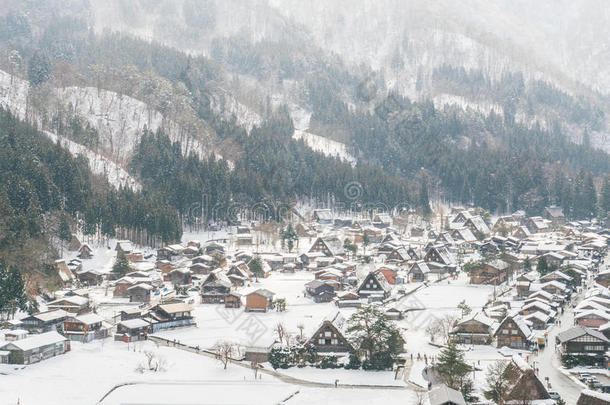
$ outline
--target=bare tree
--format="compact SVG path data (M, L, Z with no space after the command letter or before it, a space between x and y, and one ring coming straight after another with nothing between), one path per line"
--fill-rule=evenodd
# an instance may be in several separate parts
M166 359L151 351L145 351L144 354L146 358L146 364L141 363L136 369L137 372L143 373L146 369L150 371L157 372L165 371L167 368L167 363ZM134 347L135 350L135 344Z
M440 318L436 318L430 322L426 328L426 332L430 337L432 342L436 336L440 336L444 344L448 343L450 337L450 333L454 326L457 320L456 316L452 314L448 314Z
M220 341L214 346L216 357L223 365L224 369L227 369L227 367L237 349L236 345L234 343L227 341Z
M299 330L299 341L302 342L304 341L304 332L305 326L303 323L299 323L297 326L297 327Z
M252 360L250 364L251 369L255 372L254 373L255 381L258 377L258 374L260 366L257 360Z
M499 404L503 402L509 383L510 383L506 375L507 363L502 361L498 361L488 366L486 376L487 390L484 391L484 396L489 399Z
M287 331L285 326L282 322L278 322L274 330L277 334L279 343L283 343L287 335Z

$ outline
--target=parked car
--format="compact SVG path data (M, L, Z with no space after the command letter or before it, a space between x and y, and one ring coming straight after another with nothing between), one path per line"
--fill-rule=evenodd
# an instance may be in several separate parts
M588 373L580 373L579 376L579 380L583 382L584 382L588 379L592 377L592 375Z
M549 391L548 393L551 399L555 400L556 401L561 399L561 398L560 394L554 391Z

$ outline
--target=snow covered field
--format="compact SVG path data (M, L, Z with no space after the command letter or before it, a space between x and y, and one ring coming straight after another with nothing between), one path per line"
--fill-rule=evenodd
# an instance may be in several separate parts
M180 381L190 380L207 381L235 381L243 383L244 379L253 381L253 375L248 369L233 367L223 370L221 363L207 357L194 355L174 348L158 347L152 342L146 341L128 345L122 342L115 342L110 339L84 344L72 342L70 352L33 365L26 366L0 365L0 404L19 404L23 405L54 404L74 405L93 404L117 384L131 382ZM145 351L151 351L166 361L166 371L141 373L135 370L141 364L146 362ZM155 397L150 395L147 399L150 403ZM264 380L272 378L264 375ZM175 393L179 390L168 390ZM125 399L119 398L124 403Z
M278 323L282 322L293 335L299 333L298 325L302 324L304 328L304 336L310 336L326 316L337 311L337 307L331 303L324 303L316 304L309 298L304 296L304 284L314 279L314 274L305 272L299 272L292 274L272 273L268 278L255 282L236 291L243 294L260 288L264 288L276 293L276 298L285 298L287 303L287 312L276 312L272 310L266 313L247 313L242 309L228 309L218 304L201 304L195 305L194 315L199 326L168 331L161 331L154 335L172 340L176 339L182 343L203 348L212 348L215 343L224 340L229 340L244 346L269 347L277 338L277 334L273 331ZM355 309L343 309L342 313L348 317Z

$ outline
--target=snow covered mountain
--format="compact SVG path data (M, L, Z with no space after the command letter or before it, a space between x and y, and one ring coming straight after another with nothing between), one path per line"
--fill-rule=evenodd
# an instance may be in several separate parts
M307 0L259 0L246 2L231 0L131 2L123 0L94 0L90 2L92 20L97 31L117 30L160 42L194 54L201 54L217 61L233 76L224 86L234 99L217 110L221 115L226 107L243 118L242 124L250 128L265 98L277 98L309 111L313 107L308 99L307 74L318 67L309 60L317 57L327 66L334 66L351 76L355 83L345 84L341 96L348 105L365 107L392 90L414 99L432 98L437 106L454 104L488 113L492 109L502 115L503 106L482 96L439 88L433 76L437 68L448 66L479 72L491 81L498 81L508 73L521 72L526 82L537 80L551 83L566 94L590 100L610 116L607 98L610 89L610 45L603 39L610 37L610 8L601 0L552 1L470 0L457 2L449 0ZM293 64L301 59L308 73L293 73L290 65L277 68L268 64L261 55L272 47L277 59L285 58ZM522 109L517 111L519 121L547 126L560 113L549 114ZM609 151L607 130L593 130L592 137L595 145ZM583 126L565 125L577 143L581 139ZM374 97L361 98L353 88L365 84ZM250 56L248 46L258 46ZM344 137L330 137L345 142Z

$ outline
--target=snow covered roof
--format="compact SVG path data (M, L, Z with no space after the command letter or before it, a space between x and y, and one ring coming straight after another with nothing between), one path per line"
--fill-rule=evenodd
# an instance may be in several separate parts
M452 389L444 384L442 384L429 391L428 396L430 405L442 405L450 403L457 405L466 405L466 403L461 392Z
M68 313L63 310L59 309L57 310L53 310L34 314L31 316L41 321L46 322L62 318L67 316Z
M579 403L581 403L580 398L584 397L588 397L597 399L602 401L604 401L599 403L610 403L610 394L607 394L596 391L586 389L582 391L579 399Z
M48 306L51 307L56 305L64 301L70 304L78 306L82 306L87 304L89 300L87 298L76 295L72 296L66 296L48 303Z
M119 322L119 325L121 325L129 329L133 329L145 327L149 326L149 322L143 319L137 318L135 319L126 320Z
M79 315L75 317L71 317L68 319L74 319L84 324L90 325L96 323L103 322L104 320L102 317L97 314L93 313L86 313L88 314Z
M9 350L12 348L16 348L23 351L27 351L33 349L49 345L67 341L65 337L54 331L53 331L31 336L23 339L14 341L4 345L5 346L0 346L0 349Z
M587 335L592 336L605 342L610 344L610 341L604 335L604 334L596 330L582 326L576 326L565 331L561 332L557 335L557 339L562 343L578 338L582 336Z
M159 304L158 307L167 313L188 312L192 311L193 309L192 307L184 303L179 302L181 303L165 304Z

